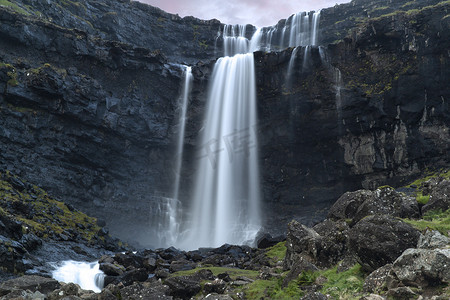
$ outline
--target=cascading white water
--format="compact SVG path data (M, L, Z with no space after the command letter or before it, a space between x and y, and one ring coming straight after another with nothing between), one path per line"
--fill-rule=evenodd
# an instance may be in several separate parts
M179 118L179 128L177 142L177 150L175 158L175 184L174 184L172 201L169 201L167 206L168 214L168 229L166 232L166 245L171 246L177 243L180 232L180 215L179 211L180 209L179 192L181 175L182 161L184 146L184 142L186 119L186 115L190 91L191 89L191 83L193 79L192 68L188 66L185 66L185 79L184 81L181 105L181 110Z
M260 203L257 128L256 97L254 59L252 51L251 44L245 37L245 26L225 26L224 33L224 47L226 55L235 55L222 57L216 62L212 76L205 120L202 132L200 155L191 212L191 221L188 225L188 233L182 244L182 248L193 249L200 247L217 247L225 243L242 244L253 240L261 225L259 201Z
M295 47L291 54L291 57L288 65L287 78L288 81L287 84L289 87L290 83L289 81L292 75L293 70L295 65L295 61L299 47Z
M280 50L288 47L309 46L307 45L314 46L318 45L319 24L320 18L320 11L315 12L300 12L291 16L287 19L285 21L283 25L278 24L270 27L261 28L260 45L260 49L267 51ZM277 35L278 39L274 39Z
M98 262L86 263L88 262L65 261L60 264L55 266L56 270L52 271L52 277L57 280L67 283L71 282L79 285L82 289L87 290L91 290L98 293L103 288L105 275L99 268Z

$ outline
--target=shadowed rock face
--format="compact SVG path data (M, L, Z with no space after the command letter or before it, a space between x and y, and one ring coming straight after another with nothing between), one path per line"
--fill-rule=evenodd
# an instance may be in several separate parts
M165 195L170 195L173 180L174 136L177 132L178 102L182 79L181 68L169 62L190 62L215 58L214 45L220 23L189 18L182 19L136 2L120 1L80 1L81 7L48 5L43 1L23 1L17 3L29 4L43 15L40 19L32 15L26 16L0 8L0 100L0 167L10 169L81 209L106 220L113 233L125 238L151 245L152 205ZM394 185L430 167L449 166L449 111L448 107L450 71L448 53L450 20L442 7L431 7L412 13L399 13L357 23L351 16L362 17L369 6L373 10L380 1L355 1L350 4L323 10L321 19L322 39L326 44L342 39L321 49L309 47L305 66L305 48L299 49L292 78L287 83L286 75L292 49L274 53L255 52L257 83L261 171L267 229L274 233L284 231L284 225L293 218L312 224L326 215L324 209L346 191L379 186L388 182ZM187 119L181 200L187 203L193 180L198 134L201 129L207 89L214 62L199 62L193 67L194 81ZM432 5L437 1L424 1L423 5Z

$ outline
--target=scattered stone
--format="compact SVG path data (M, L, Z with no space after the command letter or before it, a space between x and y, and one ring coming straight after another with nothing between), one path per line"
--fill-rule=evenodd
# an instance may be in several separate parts
M304 300L327 300L328 298L328 297L324 295L319 292L313 292L305 295L305 296L299 299Z
M42 277L34 275L27 275L13 279L0 283L0 292L4 295L13 290L17 289L24 290L28 290L32 292L40 291L40 293L47 294L57 289L61 286L59 282L54 279Z
M409 287L400 287L396 288L388 290L387 294L388 298L391 297L394 299L403 300L411 300L416 299L418 298L418 294L417 294Z

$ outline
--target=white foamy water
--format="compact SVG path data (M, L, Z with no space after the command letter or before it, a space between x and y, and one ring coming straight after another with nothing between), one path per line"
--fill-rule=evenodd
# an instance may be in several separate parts
M79 285L82 289L87 290L91 290L95 292L100 292L103 287L104 283L104 279L105 275L99 268L98 262L90 262L65 261L55 264L56 271L55 269L52 273L52 277L57 280L62 282L69 283L74 283Z

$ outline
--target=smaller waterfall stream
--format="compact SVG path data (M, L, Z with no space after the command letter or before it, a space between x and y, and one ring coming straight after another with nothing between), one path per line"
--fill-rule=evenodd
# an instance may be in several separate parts
M87 290L91 290L98 293L103 288L105 275L99 268L98 262L94 262L90 263L86 262L69 261L65 261L60 264L54 266L57 269L52 272L52 277L57 280L67 283L71 282L80 285L81 288Z

